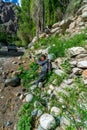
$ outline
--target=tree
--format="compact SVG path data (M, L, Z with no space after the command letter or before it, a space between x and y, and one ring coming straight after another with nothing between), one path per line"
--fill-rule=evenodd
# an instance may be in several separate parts
M35 34L35 26L33 21L31 17L30 10L30 6L31 0L22 0L21 10L20 15L19 26L18 33L18 37L19 37L21 41L23 46L25 46L29 44L29 43L32 39Z
M36 24L36 34L37 36L43 32L44 30L44 0L32 0L31 5L31 13L32 17Z

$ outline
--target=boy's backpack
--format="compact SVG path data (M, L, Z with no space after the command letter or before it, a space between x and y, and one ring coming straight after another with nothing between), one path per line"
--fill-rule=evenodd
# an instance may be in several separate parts
M47 65L47 69L48 71L52 71L52 64L50 60L48 60Z

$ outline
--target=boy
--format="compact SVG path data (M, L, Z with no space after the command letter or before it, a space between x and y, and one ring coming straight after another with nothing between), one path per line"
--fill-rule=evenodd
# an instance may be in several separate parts
M39 77L35 83L38 87L38 85L39 83L44 81L45 78L48 73L48 72L52 70L52 64L51 63L43 53L40 58L39 58L37 63L41 66L42 66L42 69L40 74Z

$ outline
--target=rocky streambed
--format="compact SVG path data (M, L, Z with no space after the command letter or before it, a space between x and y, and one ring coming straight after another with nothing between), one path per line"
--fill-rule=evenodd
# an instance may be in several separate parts
M6 79L11 77L15 72L16 71L17 71L20 64L22 64L21 56L17 56L19 57L0 57L0 130L16 130L17 116L17 114L19 110L22 103L20 99L18 98L17 94L21 92L22 92L22 88L21 86L15 87L9 87L11 86L6 87L5 88L4 83Z

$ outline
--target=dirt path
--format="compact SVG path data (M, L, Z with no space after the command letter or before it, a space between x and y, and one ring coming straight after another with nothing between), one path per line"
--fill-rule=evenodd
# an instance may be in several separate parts
M11 76L13 74L11 73L17 70L19 65L21 62L21 57L0 57L0 130L17 130L15 124L16 126L17 121L18 117L17 119L17 114L19 110L22 103L20 99L17 97L17 93L22 91L22 87L21 86L14 88L9 86L4 88L4 81L6 78Z

